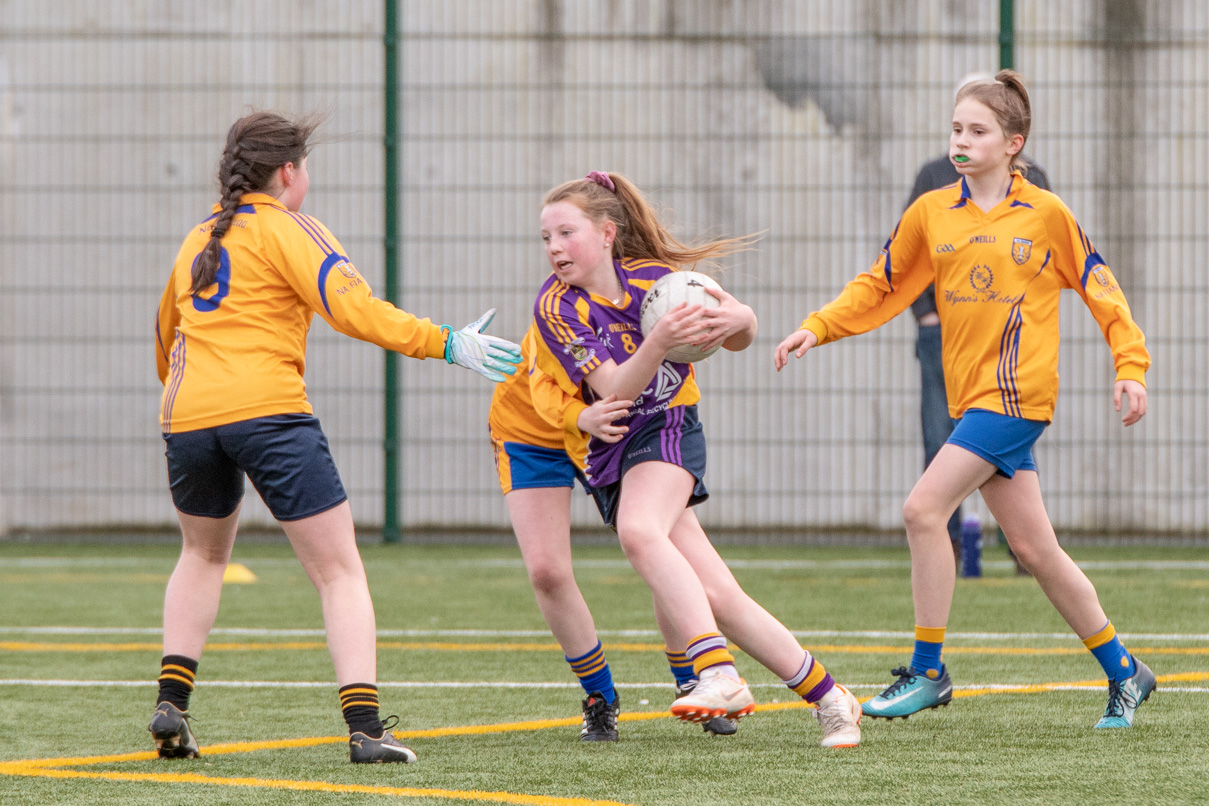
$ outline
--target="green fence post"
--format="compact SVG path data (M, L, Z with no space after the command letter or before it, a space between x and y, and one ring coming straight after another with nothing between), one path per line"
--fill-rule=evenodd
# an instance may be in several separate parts
M398 305L399 224L398 219L398 131L399 127L397 101L398 81L398 24L396 0L385 0L384 29L384 223L385 299ZM384 359L384 502L382 535L385 543L397 543L401 541L398 493L399 483L399 430L398 353L387 350Z
M1014 69L1014 0L1000 0L999 62L999 69Z

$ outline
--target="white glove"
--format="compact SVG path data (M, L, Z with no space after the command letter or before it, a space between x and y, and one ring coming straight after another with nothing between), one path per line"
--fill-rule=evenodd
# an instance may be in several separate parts
M482 330L491 322L496 312L494 307L472 323L457 331L446 325L441 327L448 332L444 356L446 361L472 370L495 382L503 382L505 375L514 375L521 360L521 349L519 345L507 340L482 334Z

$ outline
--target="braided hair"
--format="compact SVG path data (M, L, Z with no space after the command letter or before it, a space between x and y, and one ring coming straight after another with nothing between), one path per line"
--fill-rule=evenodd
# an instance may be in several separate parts
M244 194L260 191L268 186L278 168L288 163L299 165L309 150L308 140L321 121L319 117L312 115L297 121L292 121L274 112L258 111L237 120L229 130L218 170L218 178L221 189L220 212L214 221L209 240L193 264L191 293L198 294L214 283L220 263L222 239L230 228Z

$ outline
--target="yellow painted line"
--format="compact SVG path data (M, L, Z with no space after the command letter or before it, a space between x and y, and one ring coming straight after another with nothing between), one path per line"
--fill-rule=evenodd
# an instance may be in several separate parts
M59 571L39 573L35 571L19 573L9 573L0 575L0 582L13 585L18 584L42 585L53 584L75 584L97 582L109 584L134 583L149 583L163 586L170 578L170 574L132 573L70 572Z
M393 731L397 737L405 739L494 734L537 730L580 725L580 717L564 718ZM224 743L204 746L204 755L219 755L271 750L311 747L328 744L341 744L347 742L347 736L334 736ZM154 751L141 751L132 753L100 756L51 758L0 763L0 770L11 764L41 767L63 767L152 760L158 757ZM954 690L954 696L959 698L1021 692L1045 692L1075 687L1105 688L1104 679L1091 680L1000 686ZM1157 682L1164 683L1208 681L1209 670L1157 675ZM757 703L755 708L759 713L814 707L799 698L782 702ZM667 710L620 713L618 721L635 722L674 718Z
M109 651L117 652L134 651L162 651L162 642L131 642L117 643L97 642L93 643L75 642L66 643L50 642L0 642L0 650L19 652L86 652ZM319 641L307 642L283 642L215 643L206 645L206 651L254 651L277 650L326 650L326 643Z
M1016 655L1020 656L1035 655L1039 656L1052 655L1076 655L1089 654L1085 647L1017 647L985 646L957 646L945 645L944 655ZM814 654L821 653L848 654L893 654L913 651L911 646L821 645L808 644L807 648ZM1209 646L1193 647L1144 647L1131 645L1129 649L1133 655L1209 655Z
M953 691L953 698L980 696L991 694L1032 693L1049 692L1062 689L1074 688L1105 689L1107 685L1105 679L1097 679L1062 683L1052 683L1032 684L1008 687L957 689ZM1209 672L1187 672L1155 676L1158 683L1199 681L1209 680Z
M519 806L627 806L621 802L500 792L449 790L343 784L304 780L213 777L190 773L89 772L63 768L156 759L155 751L126 754L0 762L0 775L32 777L92 779L131 782L179 783L301 791L368 794L398 797L422 797L515 804ZM401 738L459 736L534 730L579 725L580 719L576 717L471 726L460 726L395 732ZM217 744L203 748L204 755L234 754L269 749L285 749L344 743L348 738L341 736ZM1103 680L1078 681L954 690L953 697L962 698L1003 694L1048 692L1076 687L1098 689L1106 686ZM1159 675L1158 682L1209 681L1209 672L1197 671ZM756 704L756 712L769 712L812 707L800 699L785 702ZM619 720L631 722L673 718L665 711L623 713Z
M554 642L531 643L479 642L470 643L448 642L416 642L378 641L377 649L423 651L504 652L509 651L562 652L561 646ZM8 641L0 643L0 650L19 652L31 652L160 651L163 645L158 642L57 642ZM216 642L205 645L208 651L327 650L327 644L322 641L297 641L293 642ZM663 644L641 643L604 644L605 651L663 651ZM904 648L894 648L898 652Z
M1209 680L1209 672L1203 671L1196 671L1192 672L1176 673L1155 676L1158 682L1192 682Z
M945 647L944 654L1012 655L1076 655L1087 654L1088 650L1082 647L1050 648L963 647ZM1143 647L1130 645L1130 654L1143 655L1209 655L1209 647Z
M993 694L1033 693L1051 692L1060 688L1082 687L1093 688L1106 688L1106 682L1102 680L1088 680L1063 683L1053 683L1029 684L1011 687L978 688L970 689L955 689L952 693L954 698L960 698L982 696Z
M319 781L238 777L213 777L192 773L157 773L91 772L72 770L37 768L27 765L5 765L0 772L29 777L92 779L128 782L180 783L269 789L306 792L353 793L411 798L441 798L450 800L491 802L529 806L629 806L618 801L560 797L496 791L429 789L409 787L395 787L353 784L336 784Z

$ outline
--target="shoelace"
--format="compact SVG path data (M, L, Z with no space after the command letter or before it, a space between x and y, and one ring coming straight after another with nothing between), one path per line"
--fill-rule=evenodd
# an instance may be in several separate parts
M1128 692L1115 680L1109 680L1109 701L1105 713L1105 717L1123 717L1127 706L1132 709L1136 709L1138 705L1136 697Z
M593 698L584 711L584 720L585 726L596 726L612 730L615 726L615 720L613 708L602 698Z
M383 736L390 734L399 723L400 719L397 715L391 715L382 720L384 731Z
M693 680L683 686L677 686L676 693L676 700L691 693L697 687L697 681Z
M884 691L881 696L887 699L897 694L901 689L914 682L917 676L905 667L899 667L892 670L891 674L897 676L899 679Z

